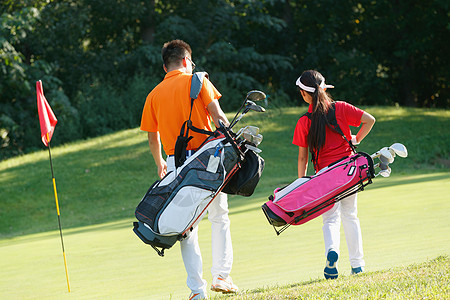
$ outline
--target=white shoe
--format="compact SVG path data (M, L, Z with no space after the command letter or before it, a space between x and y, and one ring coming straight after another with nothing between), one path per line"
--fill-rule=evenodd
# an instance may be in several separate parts
M231 276L224 278L220 275L215 275L212 282L211 289L212 291L226 293L236 293L238 292L238 288L233 282Z
M208 299L207 295L203 294L205 293L199 293L201 292L196 293L192 292L189 297L189 300L207 299Z

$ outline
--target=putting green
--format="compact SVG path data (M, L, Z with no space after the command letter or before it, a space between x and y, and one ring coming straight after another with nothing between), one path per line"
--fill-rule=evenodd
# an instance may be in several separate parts
M93 226L64 230L64 238L71 288L71 294L67 289L60 239L58 231L0 240L0 299L184 299L190 294L185 284L186 276L177 243L173 249L167 250L164 258L158 257L154 250L140 241L132 231L132 218L125 220ZM448 221L450 210L450 173L433 173L424 175L396 176L389 178L376 178L374 183L358 196L360 221L362 228L367 272L424 261L443 255L450 255L450 225ZM233 280L242 289L251 289L321 278L324 264L324 253L320 218L300 226L290 228L278 237L264 217L259 205L266 201L266 193L259 192L252 198L234 197L230 198L230 214L234 251ZM209 221L205 218L200 224L199 236L204 262L204 277L210 283L211 254ZM338 268L341 274L348 275L350 268L344 236L342 231L341 255ZM258 187L267 191L270 187Z

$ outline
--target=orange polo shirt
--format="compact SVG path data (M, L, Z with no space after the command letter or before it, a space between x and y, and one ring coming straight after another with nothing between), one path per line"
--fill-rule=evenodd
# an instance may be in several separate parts
M190 91L192 75L178 70L174 70L166 74L163 81L156 86L148 95L143 110L140 129L149 132L159 132L164 151L168 155L173 155L175 147L176 140L179 135L182 124L189 119L189 115L191 106ZM212 101L221 97L220 93L208 79L204 77L203 85L198 97L194 102L191 119L193 126L207 130L212 131L211 123L212 119L207 110L207 105ZM187 150L194 150L198 148L207 136L203 134L196 133L190 130L188 135L193 137L188 145Z

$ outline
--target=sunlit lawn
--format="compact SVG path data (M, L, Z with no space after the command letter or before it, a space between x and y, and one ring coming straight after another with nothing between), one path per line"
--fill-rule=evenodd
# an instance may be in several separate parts
M151 247L142 243L132 232L133 213L135 207L156 176L145 135L137 129L133 129L56 148L52 151L59 197L70 281L72 292L68 294L60 242L47 152L43 150L33 154L0 162L0 299L171 299L184 299L190 294L185 284L186 276L177 244L161 259ZM411 109L387 110L383 108L371 108L378 121L372 133L358 149L371 153L394 142L403 142L408 148L410 157L394 161L392 178L377 178L358 198L367 270L372 271L421 262L449 253L450 246L449 203L450 174L445 166L449 154L448 111L424 111ZM293 125L305 108L292 108L279 111L269 111L266 119L258 115L248 116L247 123L258 125L265 137L261 146L266 163L266 168L255 195L249 198L233 196L229 200L234 250L233 280L244 290L280 285L321 278L325 261L320 218L300 226L290 228L278 237L266 220L260 208L274 188L290 182L296 177L295 161L297 150L291 143ZM211 252L209 222L205 220L200 223L200 241L204 262L204 277L210 283ZM339 269L342 275L348 275L350 271L344 236L342 236Z

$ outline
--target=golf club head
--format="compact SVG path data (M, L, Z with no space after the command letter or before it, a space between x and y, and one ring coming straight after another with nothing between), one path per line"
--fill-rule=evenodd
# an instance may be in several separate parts
M389 167L386 169L382 170L377 174L380 175L383 177L385 177L385 178L390 176L391 172L391 168Z
M380 161L384 162L382 161L384 160L385 161L388 163L390 163L394 162L394 157L388 149L387 147L383 147L385 148L380 149L379 154L380 152ZM382 159L383 157L383 160Z
M252 101L251 100L247 100L246 103L246 109L248 109L258 112L265 112L265 109L263 107L256 104Z
M256 90L253 90L248 92L241 106L234 117L230 123L229 129L230 128L232 128L240 119L244 115L250 110L255 110L253 111L261 112L265 111L265 109L256 105L253 101L258 101L266 99L266 96L264 92ZM250 101L254 106L249 107L248 102ZM241 113L240 117L238 119L238 115ZM242 109L244 109L243 113Z
M394 153L399 156L403 158L406 158L408 155L407 149L403 144L399 143L394 143L387 149L392 153Z
M259 134L259 128L255 126L249 126L251 125L243 127L239 130L238 135L239 137L239 133L243 133L244 132L249 133L255 135Z
M388 167L390 163L388 159L389 158L383 157L385 156L380 156L379 159L380 161L379 165L380 169L384 170L384 169L388 168Z
M264 100L266 98L266 94L264 92L257 90L252 90L247 93L246 99L253 101L257 101Z
M263 138L264 137L260 134L255 135L247 132L244 132L242 135L243 138L249 142L252 143L257 146L262 142Z
M262 150L254 146L247 144L245 144L245 147L249 150L251 150L255 152L256 153L261 153L262 151Z
M255 126L247 126L245 127L240 129L237 136L238 138L242 136L245 140L254 144L257 146L262 142L263 137L260 133L259 135L259 128Z

